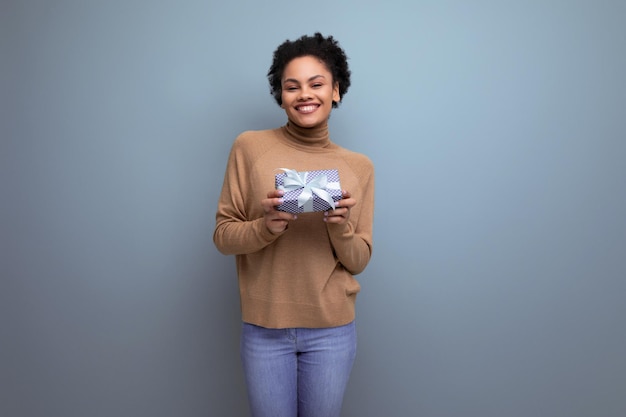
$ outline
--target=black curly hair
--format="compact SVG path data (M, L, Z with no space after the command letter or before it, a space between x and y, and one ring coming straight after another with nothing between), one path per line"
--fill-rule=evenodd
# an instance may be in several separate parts
M332 36L324 37L321 33L317 32L312 36L305 35L294 41L287 40L277 47L273 55L273 61L267 74L270 86L270 92L279 106L282 105L282 75L288 63L295 58L306 56L313 56L321 60L327 67L333 78L333 82L337 82L339 86L340 102L347 92L350 85L350 72L347 62L348 58L339 44ZM333 101L332 106L337 109L338 103Z

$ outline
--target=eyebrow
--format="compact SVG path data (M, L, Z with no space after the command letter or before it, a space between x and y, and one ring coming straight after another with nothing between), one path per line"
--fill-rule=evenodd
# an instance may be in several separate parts
M311 77L306 81L308 81L310 82L318 78L326 78L322 75L315 75ZM285 83L288 82L292 82L299 83L299 81L295 79L291 78L287 79L286 78L283 82Z

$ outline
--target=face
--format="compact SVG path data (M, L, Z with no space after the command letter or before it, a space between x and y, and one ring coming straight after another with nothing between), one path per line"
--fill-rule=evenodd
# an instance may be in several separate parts
M314 56L305 56L291 60L285 68L282 80L282 107L285 111L290 121L301 127L310 128L319 126L327 122L334 101L338 102L340 98L338 84L333 82L332 75L324 63Z

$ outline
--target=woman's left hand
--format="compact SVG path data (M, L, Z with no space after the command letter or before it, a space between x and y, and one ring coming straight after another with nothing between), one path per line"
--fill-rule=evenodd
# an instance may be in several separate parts
M334 210L331 210L324 212L324 221L328 223L339 224L344 224L348 221L350 214L350 209L356 204L356 200L352 198L350 193L346 190L342 190L342 199L337 202Z

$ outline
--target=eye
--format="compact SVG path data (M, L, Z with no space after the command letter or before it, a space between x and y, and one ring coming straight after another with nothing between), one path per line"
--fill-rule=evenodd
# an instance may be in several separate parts
M295 86L288 86L284 89L287 91L293 91L297 90L297 87Z
M324 85L321 83L316 83L311 86L314 88L320 88Z

